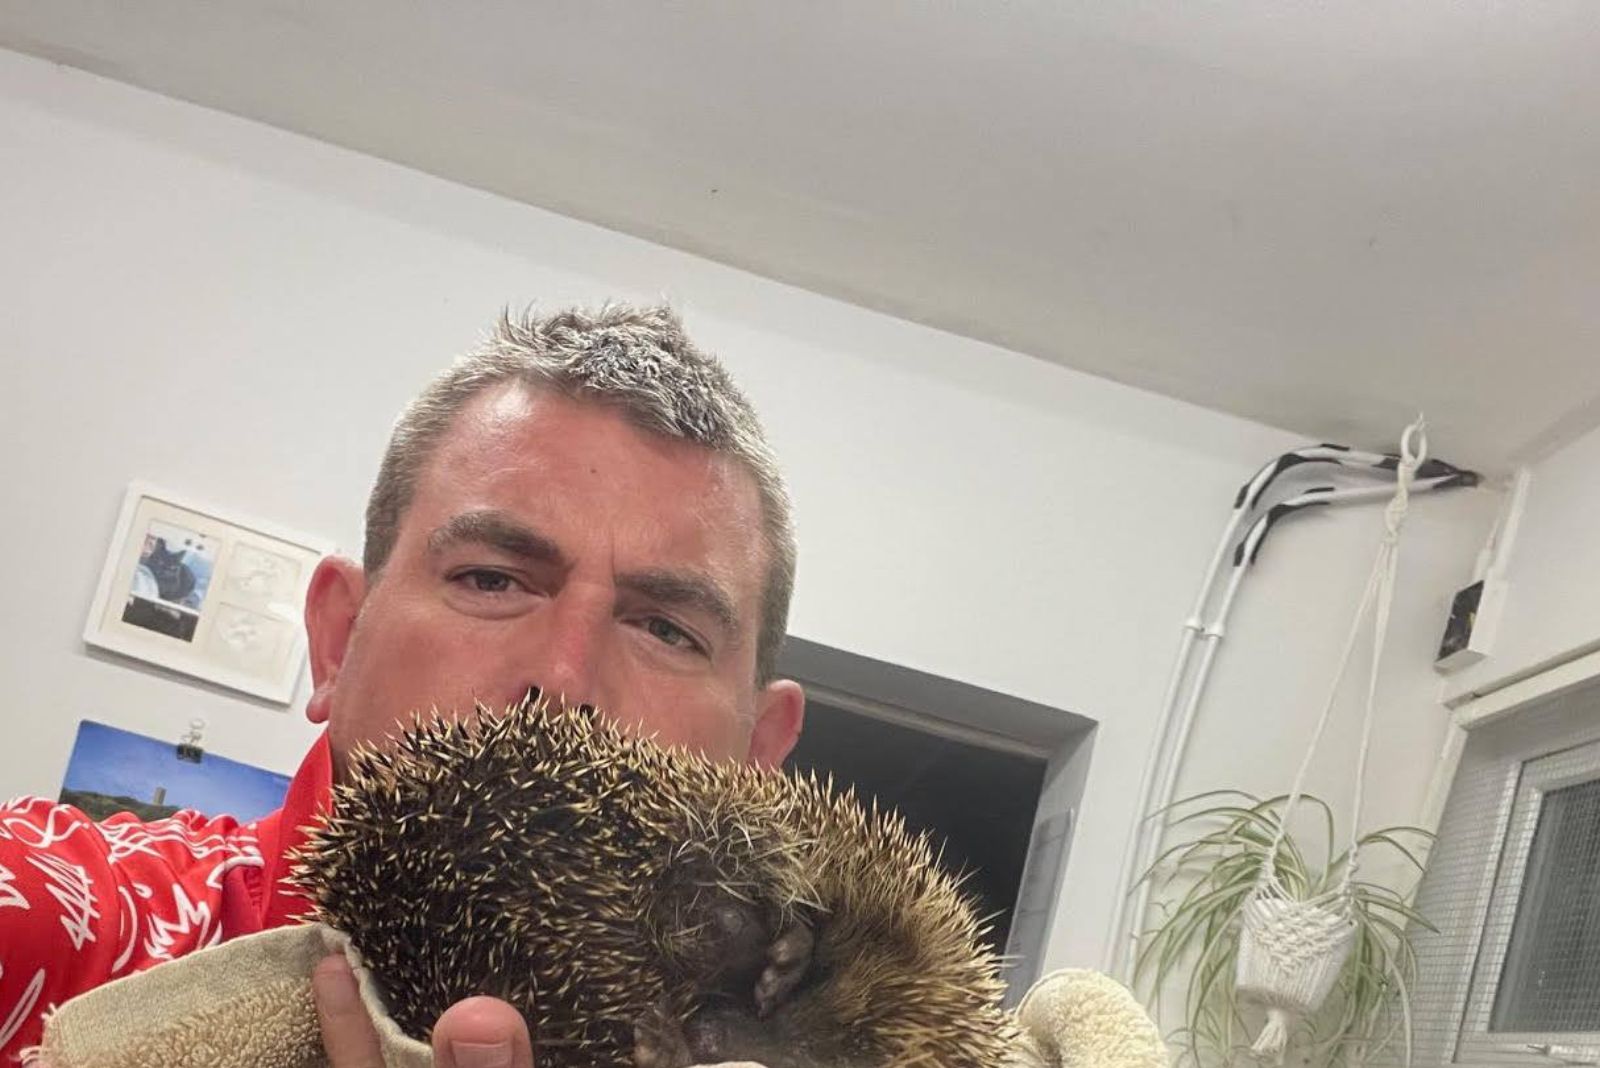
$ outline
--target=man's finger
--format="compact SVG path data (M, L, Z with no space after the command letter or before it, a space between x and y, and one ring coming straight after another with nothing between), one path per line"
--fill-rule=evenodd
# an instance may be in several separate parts
M360 998L356 979L346 958L341 954L327 957L319 963L313 973L312 984L323 1040L330 1068L384 1068L381 1050L376 1032Z
M441 1016L432 1033L435 1068L533 1068L534 1063L528 1030L521 1016L513 1006L501 1000L481 996L466 999L452 1006Z

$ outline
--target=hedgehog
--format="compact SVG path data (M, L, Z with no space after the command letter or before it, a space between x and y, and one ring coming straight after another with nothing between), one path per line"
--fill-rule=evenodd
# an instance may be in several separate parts
M294 856L293 877L314 919L347 933L377 980L392 1018L408 1034L425 1042L440 1012L462 998L483 993L511 1002L529 1023L539 1068L670 1068L732 1060L756 1061L770 1068L989 1068L1004 1063L1017 1038L985 927L957 878L942 870L928 836L910 834L900 816L815 777L717 761L624 732L596 709L543 700L535 691L503 712L479 706L471 718L415 717L391 746L358 748L331 807Z

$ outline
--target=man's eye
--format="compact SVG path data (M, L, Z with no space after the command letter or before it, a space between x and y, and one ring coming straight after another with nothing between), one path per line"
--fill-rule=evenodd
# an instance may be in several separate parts
M690 634L667 619L658 616L647 619L646 629L649 634L666 644L676 647L699 649L698 644Z
M511 590L514 580L508 575L502 572L485 569L473 569L459 573L456 577L457 581L464 582L474 591L487 593L502 593Z

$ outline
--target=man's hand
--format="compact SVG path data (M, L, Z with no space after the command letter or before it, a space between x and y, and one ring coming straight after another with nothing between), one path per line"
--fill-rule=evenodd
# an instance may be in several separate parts
M489 997L470 997L450 1007L440 1018L431 1033L435 1068L534 1068L529 1033L519 1013L508 1003ZM321 961L313 975L312 984L324 1044L331 1068L384 1068L377 1034L359 999L357 983L346 958L336 954Z

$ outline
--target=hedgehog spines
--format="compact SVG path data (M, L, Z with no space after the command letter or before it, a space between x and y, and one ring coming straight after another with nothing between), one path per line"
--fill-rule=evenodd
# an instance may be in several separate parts
M999 1061L1012 1036L999 1001L996 957L978 944L980 924L955 881L940 871L930 841L907 832L901 819L812 774L788 777L742 765L720 764L625 734L592 709L557 706L536 693L504 712L415 720L391 747L358 747L328 816L294 855L294 879L304 888L317 918L350 934L383 986L393 1018L406 1032L423 1039L444 1007L474 993L490 993L510 1001L530 1019L541 1068L628 1064L636 1029L650 1019L698 1036L701 1012L736 1013L728 1034L747 1034L768 1047L709 1058L766 1060L770 1068L910 1064L928 1056L945 1068L975 1068ZM785 1000L737 1007L776 964L772 947L797 927L815 930L802 944L810 953Z

